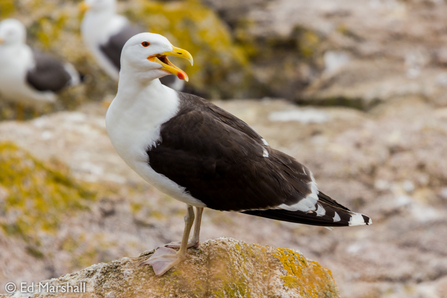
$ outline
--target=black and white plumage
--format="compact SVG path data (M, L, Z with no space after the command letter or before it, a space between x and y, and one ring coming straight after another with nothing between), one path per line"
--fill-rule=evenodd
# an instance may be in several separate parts
M26 30L24 25L19 21L15 19L5 19L0 24L0 94L6 99L17 102L20 104L31 105L38 108L42 103L54 102L57 98L57 93L66 87L79 84L81 77L72 64L63 62L52 57L47 54L31 49L26 43Z
M106 118L107 131L115 149L128 165L147 181L165 193L187 204L188 210L183 238L180 245L168 245L181 248L176 255L168 248L160 248L145 264L152 265L156 274L161 275L185 257L187 247L198 246L201 215L204 207L225 211L235 211L285 221L323 226L344 226L367 225L373 223L368 216L353 212L319 191L311 171L291 157L270 147L267 142L244 122L231 114L197 96L177 92L161 84L158 78L169 72L186 79L188 75L168 61L167 56L178 56L192 61L190 53L172 46L166 38L156 34L144 33L132 37L125 45L121 59L122 66L117 94L109 108ZM187 243L194 216L193 205L197 210L193 239Z
M85 13L81 25L81 33L84 43L99 65L112 79L117 80L120 68L120 58L122 49L127 40L131 37L137 34L145 31L140 27L131 23L123 16L116 13L116 8L117 4L116 0L86 0L80 5L80 10ZM182 90L185 82L172 75L162 78L162 83L176 90Z

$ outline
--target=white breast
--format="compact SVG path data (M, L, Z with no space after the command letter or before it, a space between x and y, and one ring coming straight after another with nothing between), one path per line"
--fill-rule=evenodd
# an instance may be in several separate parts
M177 113L179 106L179 100L177 92L161 84L158 79L153 81L155 83L136 94L132 94L124 92L119 92L113 101L108 110L106 117L106 127L111 141L116 151L127 164L144 179L161 191L177 199L190 205L201 207L205 206L202 202L194 198L186 192L184 188L178 185L167 177L156 172L150 167L147 150L158 141L162 141L160 138L160 129L162 124L166 122Z
M17 101L25 104L38 105L39 103L52 102L56 100L56 96L51 92L42 92L32 89L26 82L26 74L29 68L34 65L33 57L31 49L26 45L19 45L21 46L8 47L4 46L0 47L0 92L6 99Z

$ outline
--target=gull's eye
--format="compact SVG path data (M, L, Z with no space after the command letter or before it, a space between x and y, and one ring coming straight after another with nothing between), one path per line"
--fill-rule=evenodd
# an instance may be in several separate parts
M146 47L150 46L150 43L146 41L144 41L140 44L144 47Z

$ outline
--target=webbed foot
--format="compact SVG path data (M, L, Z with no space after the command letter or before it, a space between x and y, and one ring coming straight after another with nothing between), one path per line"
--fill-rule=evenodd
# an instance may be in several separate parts
M143 262L139 265L151 265L154 271L155 275L160 276L167 272L170 269L176 265L183 260L186 256L178 254L178 252L173 249L166 247L159 247L150 258Z

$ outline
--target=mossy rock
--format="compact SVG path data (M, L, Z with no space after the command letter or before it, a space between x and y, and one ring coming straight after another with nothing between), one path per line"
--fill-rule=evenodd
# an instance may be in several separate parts
M42 162L33 157L30 153L9 142L0 142L0 226L7 235L20 237L33 247L38 247L41 238L45 235L54 235L64 218L78 211L88 209L88 202L96 199L96 194L85 185L81 184L70 177L67 167L57 162L49 163ZM38 252L33 248L29 252L37 256Z
M339 297L338 291L330 272L317 263L309 260L297 252L289 249L266 247L226 238L220 238L203 242L198 249L189 249L187 259L161 277L156 277L150 267L138 265L144 260L148 258L153 251L147 252L135 258L124 258L120 260L94 265L78 272L72 273L50 281L50 288L65 285L77 286L84 285L81 290L86 289L82 297L130 297L134 298L143 297L176 297L191 298L216 297L229 298L238 297L242 298L271 297L311 297L326 298ZM41 293L33 297L77 297L78 293L69 294L47 293Z

